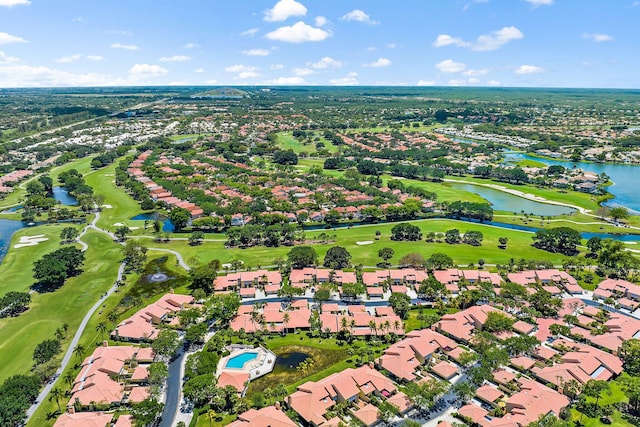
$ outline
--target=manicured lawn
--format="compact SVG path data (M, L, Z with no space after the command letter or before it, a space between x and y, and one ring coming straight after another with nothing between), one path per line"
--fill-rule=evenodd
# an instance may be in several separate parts
M422 329L431 326L423 320L419 320L418 317L422 311L423 316L434 316L441 317L437 310L433 308L419 307L415 307L410 310L408 319L404 320L405 332ZM446 310L446 314L451 314L460 310L454 308L450 308Z
M237 415L223 414L217 414L212 422L209 418L208 413L204 413L199 416L195 427L222 427L226 426L236 420Z
M0 277L2 277L0 284L0 296L12 291L27 291L34 282L32 267L33 262L39 259L44 255L60 247L60 231L70 224L63 225L47 225L22 229L15 233L11 242L10 249L4 259L0 267ZM43 235L50 240L42 242L37 245L19 248L14 248L14 245L18 243L21 237L26 236L34 236L36 235ZM79 230L81 226L76 226Z
M20 373L28 373L33 363L32 358L33 350L38 343L55 335L55 331L65 323L69 325L68 338L62 341L64 352L70 340L87 311L112 284L115 279L120 257L120 248L108 238L96 232L89 232L83 240L90 245L84 265L84 271L80 276L70 279L59 289L53 292L41 294L33 294L30 309L14 318L1 319L0 324L0 382L12 375Z
M324 149L331 153L337 152L340 149L331 142L323 137L321 133L314 133L314 136L311 138L312 142L305 145L306 137L304 140L300 141L293 137L291 132L282 132L278 134L277 145L284 150L293 150L296 154L300 154L301 152L305 152L309 153L316 152L316 141L312 141L317 137L321 138L319 142L324 143Z
M121 189L117 187L114 182L114 176L117 160L116 163L92 173L86 177L87 184L91 186L96 194L100 194L104 196L104 204L112 206L102 210L100 219L97 224L100 227L114 231L117 227L112 225L118 222L131 225L129 219L142 211L138 203Z
M527 159L525 159L518 162L517 161L517 165L523 168L527 167L534 168L547 168L547 164L538 161Z
M386 247L392 248L396 253L390 262L396 265L400 258L410 252L418 252L427 257L433 253L440 252L450 255L459 265L477 263L478 259L483 258L487 264L506 263L512 258L521 259L549 260L555 264L560 264L564 256L543 251L532 247L532 233L504 229L492 226L445 219L428 219L410 222L421 228L424 238L429 231L443 233L449 229L457 228L462 232L473 230L481 231L485 237L482 246L476 247L462 244L452 245L446 243L402 242L390 240L391 228L396 224L378 224L347 228L311 231L306 232L307 239L311 239L323 232L329 235L336 235L335 243L313 245L322 261L327 250L336 245L345 247L352 255L352 264L362 264L366 266L375 266L380 260L377 254L379 249ZM169 243L155 243L146 239L148 246L164 247L180 252L186 261L197 255L201 263L217 258L224 263L237 259L245 261L246 265L253 267L272 265L274 260L280 257L286 258L286 254L290 251L290 247L267 248L262 246L245 249L224 247L224 242L205 242L199 246L190 246L187 241L173 241ZM507 250L498 249L498 239L501 235L509 238ZM375 231L381 231L381 240L375 240ZM359 246L356 242L371 242L373 243Z
M608 389L602 392L599 399L598 404L602 406L628 401L621 387L620 379L628 374L624 373L617 381L608 381ZM613 422L612 426L629 426L633 425L623 419L619 411L616 409L611 417ZM581 423L586 427L590 427L603 426L599 419L591 418L582 415ZM574 409L572 409L572 420L575 422L580 421L581 413ZM596 399L591 397L587 397L587 400L594 403Z
M487 201L477 194L453 188L448 182L440 182L424 181L412 179L402 179L401 182L406 186L412 186L436 193L437 195L436 202L450 202L463 200L465 201L481 203L482 202L486 203ZM391 179L398 179L390 175L382 175L381 177L385 184Z

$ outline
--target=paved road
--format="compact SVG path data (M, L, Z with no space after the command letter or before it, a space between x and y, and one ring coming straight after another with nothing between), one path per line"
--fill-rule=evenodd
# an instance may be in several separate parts
M176 418L181 400L182 380L182 367L183 361L188 353L181 349L177 358L170 362L169 365L166 389L166 399L161 421L159 427L171 427L177 424Z

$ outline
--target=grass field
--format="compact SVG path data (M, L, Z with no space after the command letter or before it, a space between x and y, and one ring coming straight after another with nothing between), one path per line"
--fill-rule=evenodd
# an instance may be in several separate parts
M119 222L127 224L128 220L142 211L138 203L122 190L116 187L113 176L116 167L115 163L86 176L86 180L87 184L94 188L95 193L100 194L104 196L104 204L112 206L111 208L106 208L102 210L100 219L97 224L99 227L111 230L117 229L112 225Z
M60 247L60 231L68 225L48 225L22 229L16 232L13 237L11 242L10 249L4 259L0 267L0 275L3 279L0 285L0 296L11 291L26 291L34 282L32 268L33 262L39 259L45 254L51 252ZM20 238L24 236L33 236L36 235L44 235L48 240L33 246L18 248L14 248L14 245L19 242Z
M20 373L28 373L32 365L32 356L35 346L42 341L53 337L56 330L65 323L69 325L68 338L62 341L64 351L89 307L110 287L115 279L120 255L120 248L107 237L97 232L89 232L83 240L90 245L84 265L84 271L80 276L70 279L59 289L53 292L33 295L30 309L18 316L0 320L0 382L12 375Z
M482 246L476 247L461 244L453 245L442 243L412 242L390 241L391 229L395 224L378 224L347 228L311 231L306 232L307 239L311 239L323 232L330 235L336 235L336 241L328 244L313 244L321 262L328 248L338 245L345 247L352 255L351 263L374 267L380 260L377 255L379 248L390 247L396 252L390 263L396 264L403 255L412 252L418 252L427 257L432 253L441 252L450 255L457 264L464 265L477 262L482 257L487 264L506 263L512 258L521 258L551 261L555 264L561 264L563 255L549 253L532 247L531 233L460 221L443 219L410 221L421 228L424 238L429 231L444 233L448 229L456 228L463 232L471 230L481 231L485 237ZM146 246L164 247L178 251L187 262L196 255L201 263L216 259L226 263L237 259L245 261L246 265L253 267L272 265L274 260L280 257L285 258L291 247L268 248L263 246L244 249L238 248L225 248L222 241L206 242L198 246L190 246L187 241L172 241L168 243L157 243L145 238ZM509 238L507 250L498 249L498 239L501 235ZM375 240L376 230L381 232L380 240ZM356 242L370 242L374 243L359 246Z
M300 141L293 137L291 132L282 132L278 134L277 145L284 150L293 150L297 155L303 152L314 153L317 151L316 146L316 141L312 141L317 137L321 138L318 142L324 143L324 149L333 154L339 151L339 147L334 145L332 142L326 139L319 133L315 133L311 139L311 143L305 145L304 141Z

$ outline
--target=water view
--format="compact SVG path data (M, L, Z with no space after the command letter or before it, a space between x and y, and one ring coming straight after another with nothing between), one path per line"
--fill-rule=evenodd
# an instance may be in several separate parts
M162 232L173 232L175 229L172 222L167 218L161 215L157 212L150 212L148 213L143 213L135 216L130 219L133 220L145 221L153 222L159 220L162 224Z
M640 198L638 194L637 184L640 180L640 166L623 164L613 164L582 162L574 163L566 161L549 159L536 157L523 153L517 153L507 152L504 159L509 161L532 160L536 161L549 165L559 165L568 168L580 168L586 171L599 174L604 173L615 183L607 189L615 198L604 204L611 206L623 206L637 213L640 213Z
M513 212L519 213L522 212L542 216L553 216L571 214L577 210L564 206L544 203L533 201L504 192L487 187L470 184L465 184L451 183L451 187L461 190L477 194L491 203L494 210Z
M69 206L73 206L78 205L78 200L74 196L70 195L68 191L64 187L54 186L53 189L53 196L55 200L60 202L63 205Z

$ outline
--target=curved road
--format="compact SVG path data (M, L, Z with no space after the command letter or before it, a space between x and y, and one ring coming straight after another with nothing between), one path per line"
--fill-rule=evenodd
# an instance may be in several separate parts
M57 369L53 380L46 384L44 388L38 396L34 404L28 409L25 423L29 421L56 383L56 380L66 368L83 333L89 321L95 312L103 303L117 288L117 284L122 278L125 266L123 262L119 267L116 280L113 285L89 310L81 322L61 362L61 366ZM88 245L84 242L79 241L79 240L86 232L88 228L96 228L95 223L100 216L98 211L94 220L83 229L78 238L78 243L83 246L83 251L88 250Z
M125 264L121 262L116 279L113 285L89 310L81 322L62 360L61 365L56 371L54 375L54 380L47 383L36 399L35 403L28 409L25 424L30 420L33 415L47 397L59 377L67 367L73 355L75 349L90 319L108 297L116 290L124 272ZM180 365L183 357L183 352L180 357L174 361L171 365L177 364L177 385L168 383L167 392L173 391L173 395L168 393L167 403L165 412L170 411L170 406L175 414L178 409L180 399L181 383ZM111 238L115 240L115 235L107 230L101 229L95 225L100 217L100 212L97 211L94 219L86 226L78 236L77 241L82 247L83 252L88 249L88 244L80 240L86 233L88 229L92 229L107 235ZM148 248L154 250L172 253L177 257L180 266L188 271L190 268L184 261L181 255L177 252L172 250L161 248ZM177 391L172 390L177 387Z

